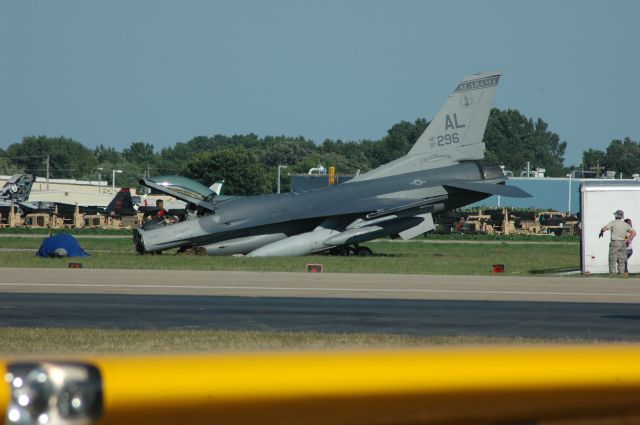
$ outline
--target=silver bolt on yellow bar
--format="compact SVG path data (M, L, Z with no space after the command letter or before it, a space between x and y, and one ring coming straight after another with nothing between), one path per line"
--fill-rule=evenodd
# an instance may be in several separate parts
M96 367L83 363L41 362L33 362L25 363L15 362L8 365L5 380L9 385L10 397L5 420L6 425L86 425L94 422L102 416L103 405L102 394L102 385L100 373Z
M229 425L282 425L303 423L307 425L403 425L450 424L480 425L623 416L633 414L638 418L640 393L640 346L623 345L601 346L573 346L529 347L448 348L423 350L355 352L251 353L125 356L119 355L74 358L69 361L0 362L0 367L6 372L7 384L0 386L0 416L6 416L7 425L114 425L181 425L214 423Z

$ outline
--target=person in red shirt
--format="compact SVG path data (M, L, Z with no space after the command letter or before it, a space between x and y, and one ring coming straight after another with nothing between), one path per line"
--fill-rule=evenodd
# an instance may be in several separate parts
M167 212L164 208L162 199L158 199L157 201L156 199L156 206L158 209L158 211L156 213L155 218L163 218L166 216Z

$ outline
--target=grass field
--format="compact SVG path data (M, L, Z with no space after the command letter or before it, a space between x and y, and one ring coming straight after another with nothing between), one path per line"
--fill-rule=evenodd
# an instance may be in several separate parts
M307 263L323 263L326 272L354 272L422 274L490 274L492 264L504 264L507 274L520 275L552 273L579 267L579 243L509 243L483 242L467 243L421 240L402 243L387 241L366 243L375 253L374 257L364 258L321 255L298 257L250 258L176 255L175 251L168 251L160 255L140 255L135 252L130 238L83 238L77 240L92 256L77 260L86 268L212 270L276 271L297 272L304 271ZM67 267L68 259L49 259L36 257L34 253L42 242L40 238L9 237L0 237L0 248L21 250L0 252L0 267Z
M366 243L376 254L370 258L320 256L264 258L187 256L175 254L175 250L158 255L140 255L135 252L130 238L83 237L77 240L92 256L73 260L81 262L84 268L272 271L302 272L308 262L323 264L326 272L348 272L431 274L491 274L491 264L505 264L507 274L522 275L552 272L563 269L577 268L579 264L579 245L575 243L497 243L492 241L469 243L421 240L403 243L385 241ZM513 338L494 338L467 336L418 337L393 335L246 332L185 330L144 331L92 329L46 329L0 328L0 355L13 356L25 354L129 352L127 353L162 352L276 350L427 347L432 345L453 344L477 344L546 343L551 341ZM70 259L49 259L36 257L35 252L45 237L3 236L0 240L0 267L67 267Z
M415 274L491 274L491 264L505 264L507 274L522 275L551 273L579 267L579 244L573 240L569 243L497 243L488 241L469 244L452 241L419 241L403 243L387 242L366 243L376 254L370 258L317 256L274 258L204 257L175 255L175 251L153 256L142 256L135 253L130 237L118 238L87 238L78 239L82 246L92 254L89 258L76 259L86 268L283 271L300 272L308 262L323 263L326 272L408 273ZM576 339L544 339L481 337L471 335L424 337L402 335L271 332L202 330L141 330L26 328L0 328L0 356L18 358L30 356L125 353L162 353L276 351L427 348L437 346L485 345L578 344L595 342ZM19 251L0 251L0 267L67 267L69 259L58 260L38 258L33 255L43 240L39 237L29 238L7 236L0 238L0 248ZM602 425L639 423L640 414L607 419L547 421L544 425Z
M585 341L573 339L563 339L557 340L496 337L460 336L441 336L421 337L402 335L376 334L348 334L304 332L271 332L204 330L136 330L33 328L0 328L0 356L42 355L84 353L164 353L254 351L325 350L350 349L421 348L446 345L476 345L480 344L525 345L556 343L584 343Z

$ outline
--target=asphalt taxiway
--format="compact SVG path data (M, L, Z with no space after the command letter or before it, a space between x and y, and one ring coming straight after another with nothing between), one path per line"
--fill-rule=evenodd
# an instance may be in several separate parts
M236 329L287 331L356 332L378 332L423 335L483 335L640 341L640 281L636 279L613 279L597 277L432 276L416 275L282 273L66 269L32 269L2 268L0 272L0 325L38 327L179 328Z

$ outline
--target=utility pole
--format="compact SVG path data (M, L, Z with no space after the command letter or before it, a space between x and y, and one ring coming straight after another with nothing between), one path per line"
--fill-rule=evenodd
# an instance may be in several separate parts
M605 170L604 169L604 167L601 167L599 163L599 160L596 161L596 165L595 167L591 167L590 170L596 172L596 178L601 178L601 171Z
M117 173L121 173L124 171L122 170L118 170L114 169L113 171L112 169L112 194L115 195L115 174Z
M47 155L46 160L46 173L47 187L47 191L49 191L49 187L50 171L50 157L51 156Z
M99 167L97 168L98 174L98 192L100 195L101 191L101 172L103 169L103 167Z
M277 168L277 192L279 195L280 191L280 187L281 173L281 169L286 168L288 167L285 165L278 165Z
M569 177L568 184L569 188L568 195L568 213L571 214L572 193L572 177L573 173L569 173L571 174L568 174L568 179Z

